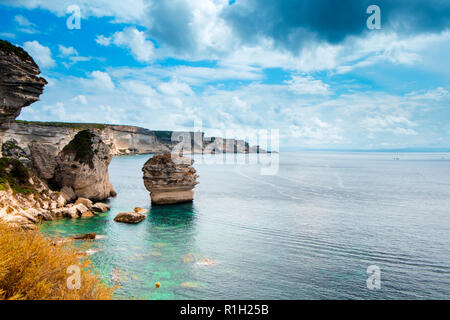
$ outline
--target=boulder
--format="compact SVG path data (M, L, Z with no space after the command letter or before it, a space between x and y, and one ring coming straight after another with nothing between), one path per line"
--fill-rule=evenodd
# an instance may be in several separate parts
M90 218L96 216L90 211L85 211L81 214L81 218Z
M102 203L98 202L100 203L96 203L92 206L92 210L95 212L99 213L103 213L107 212L110 208L110 205L103 203Z
M57 208L61 208L65 206L67 202L65 198L62 194L58 194L60 195L58 196L56 201L57 203Z
M33 142L28 145L30 152L31 167L40 178L46 180L50 180L54 178L55 171L57 164L57 160L58 148L53 145L49 144L45 144L37 142Z
M143 173L144 184L146 188L150 193L152 203L157 205L172 204L192 201L194 196L193 188L198 184L196 171L192 166L193 160L189 158L176 156L174 160L171 154L167 153L163 155L156 155L147 161L142 169Z
M112 159L109 147L102 140L96 130L84 130L77 133L72 141L67 145L63 149L59 154L57 160L58 164L55 171L55 183L61 187L68 187L72 188L76 196L86 198L95 201L102 201L116 194L109 180L108 167Z
M73 237L73 239L78 240L95 240L96 236L96 233L89 233L87 234L86 234L78 236Z
M79 197L75 203L75 205L82 204L87 208L90 210L92 209L93 204L91 200L84 198L80 197L80 199Z
M114 221L119 222L131 224L135 224L140 222L144 220L146 217L146 215L139 213L137 213L133 211L134 212L123 212L118 214L114 219Z
M147 214L148 212L148 210L138 207L136 207L133 211L137 213L143 214Z
M78 218L83 216L84 213L84 217L88 217L90 212L89 210L84 204L80 203L76 205L74 205L68 208L63 212L63 216L69 218Z
M22 108L26 107L39 100L39 97L42 93L47 82L44 78L38 76L40 72L39 68L29 54L21 48L17 47L6 41L0 40L0 126L7 125L16 119L20 113Z
M71 207L64 210L63 209L62 216L67 218L76 219L80 217L78 213L78 211L75 207Z

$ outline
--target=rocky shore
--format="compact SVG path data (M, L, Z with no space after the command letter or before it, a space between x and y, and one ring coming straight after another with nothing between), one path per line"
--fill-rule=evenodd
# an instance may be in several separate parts
M111 149L102 139L100 131L95 129L77 130L55 144L50 140L41 140L31 132L27 139L29 143L24 146L20 132L14 132L15 119L20 113L21 109L37 101L47 81L39 76L40 70L31 57L22 49L0 39L0 135L4 138L6 133L13 131L12 135L21 139L9 138L1 141L0 176L0 220L25 229L33 229L39 221L60 218L88 218L109 210L109 205L99 202L116 195L109 180L108 167L112 157ZM50 130L46 134L47 138L57 139Z

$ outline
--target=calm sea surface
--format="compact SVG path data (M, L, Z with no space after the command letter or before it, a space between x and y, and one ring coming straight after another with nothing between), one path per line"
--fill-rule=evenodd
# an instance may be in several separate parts
M111 181L119 195L111 201L111 211L97 218L53 221L43 225L43 232L51 236L67 236L92 232L103 235L103 239L88 243L78 243L83 250L99 251L90 257L103 277L111 283L113 274L122 284L116 295L117 299L147 297L157 280L162 286L150 295L150 299L433 299L450 299L450 154L436 153L425 154L417 153L345 153L303 152L305 153L279 153L280 165L278 175L262 176L258 165L202 164L201 156L195 156L200 183L195 189L195 201L191 204L151 207L150 197L143 185L141 167L150 156L127 156L114 158L110 166ZM137 206L150 209L149 217L138 225L125 225L112 221L117 213L131 210ZM366 288L367 269L372 264L381 269L381 289L371 291ZM242 160L246 155L230 155ZM220 154L206 157L218 160Z

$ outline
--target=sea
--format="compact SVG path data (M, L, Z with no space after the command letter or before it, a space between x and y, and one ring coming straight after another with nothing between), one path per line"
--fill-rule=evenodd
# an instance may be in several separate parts
M152 155L125 156L114 157L109 169L110 179L118 194L116 198L110 200L111 210L94 218L57 220L44 223L41 231L49 237L65 237L94 232L100 237L94 241L76 241L75 245L87 253L95 269L107 284L119 286L114 299L277 299L450 299L450 153L328 152L275 152L271 170L263 170L267 163L256 159L259 155L230 154L224 155L194 155L195 167L199 175L193 203L152 207L149 194L143 185L142 166ZM133 210L136 206L150 210L145 221L135 225L116 223L113 219L120 212Z

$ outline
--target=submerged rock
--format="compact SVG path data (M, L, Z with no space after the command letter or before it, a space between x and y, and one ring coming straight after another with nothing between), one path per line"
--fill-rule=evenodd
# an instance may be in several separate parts
M60 153L58 157L58 164L55 173L55 183L61 187L70 187L74 192L76 196L96 201L102 201L116 194L109 180L108 167L112 159L109 147L105 144L97 133L93 130L82 130L75 137Z
M152 204L162 205L167 204L172 204L192 201L194 196L193 188L198 184L196 171L192 166L194 160L184 157L177 157L176 164L173 160L171 154L167 153L163 155L157 155L149 159L145 164L142 170L144 175L144 183L151 196Z
M114 221L123 223L134 224L138 223L142 221L146 218L146 215L139 213L132 211L134 212L123 212L118 214L114 219Z
M96 236L96 233L89 233L87 234L86 234L78 236L73 237L73 239L78 240L95 240Z

